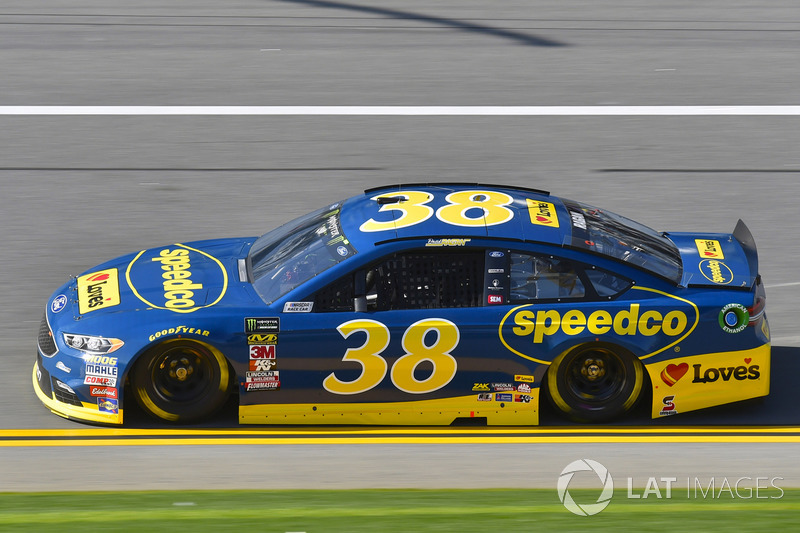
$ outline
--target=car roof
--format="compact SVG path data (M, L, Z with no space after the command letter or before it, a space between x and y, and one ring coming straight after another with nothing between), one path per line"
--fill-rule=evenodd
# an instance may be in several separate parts
M341 222L344 233L357 250L365 250L374 245L397 240L416 239L486 238L547 243L560 246L571 238L572 227L569 213L562 200L545 191L521 187L472 183L434 183L393 185L373 188L344 202L341 211ZM481 209L476 205L487 206L493 219L488 225L481 221Z

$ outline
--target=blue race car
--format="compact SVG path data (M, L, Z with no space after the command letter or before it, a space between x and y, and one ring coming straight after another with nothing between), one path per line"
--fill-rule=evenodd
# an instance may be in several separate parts
M171 423L194 422L209 416L223 405L230 394L238 394L241 424L370 424L439 425L465 422L498 425L538 425L541 396L546 396L563 416L586 422L608 421L630 411L641 398L652 398L652 418L768 395L771 345L754 238L741 220L732 234L659 233L619 215L533 189L472 184L417 184L381 187L312 212L259 237L211 240L151 248L101 264L58 288L48 302L39 333L33 384L40 401L60 416L101 424L122 424L125 402L136 401L147 414Z

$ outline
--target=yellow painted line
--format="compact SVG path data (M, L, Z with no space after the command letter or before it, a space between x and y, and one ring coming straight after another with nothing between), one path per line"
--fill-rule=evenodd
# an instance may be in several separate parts
M247 436L345 436L368 435L416 435L439 436L446 438L448 434L471 434L477 437L490 435L527 435L532 437L554 435L595 435L599 436L620 434L627 435L644 435L655 434L659 435L708 434L771 434L800 433L800 426L771 427L749 426L744 427L726 426L705 427L701 426L666 427L569 427L539 428L477 427L416 428L400 428L393 426L378 428L339 428L333 429L305 428L203 429L181 429L177 428L149 429L96 428L70 430L48 429L0 429L0 439L49 437L54 438L119 437L181 437L226 436L230 437Z
M181 446L214 445L219 446L242 445L343 445L366 444L580 444L637 443L800 443L800 435L793 436L779 435L744 435L710 436L693 435L683 436L670 436L600 436L570 437L566 436L516 437L374 437L365 438L345 437L315 438L291 437L278 439L256 438L203 438L187 439L183 438L111 439L33 440L1 441L0 447L83 447L106 446Z

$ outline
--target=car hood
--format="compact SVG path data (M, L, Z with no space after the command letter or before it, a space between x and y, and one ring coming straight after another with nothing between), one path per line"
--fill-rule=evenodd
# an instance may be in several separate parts
M242 294L239 270L239 260L244 258L254 238L224 239L173 244L144 250L109 261L83 273L73 282L75 315L94 315L99 311L118 312L139 309L157 309L182 314L190 313L213 306L240 303Z

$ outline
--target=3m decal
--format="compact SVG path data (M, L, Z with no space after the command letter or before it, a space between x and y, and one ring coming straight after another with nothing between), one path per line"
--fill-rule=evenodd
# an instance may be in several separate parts
M408 327L403 335L402 344L405 354L395 361L391 369L391 380L395 387L402 391L413 394L422 394L432 392L441 388L448 384L456 374L457 366L456 360L450 353L459 343L460 333L456 325L447 320L439 318L431 318L418 321ZM358 319L341 324L337 329L345 339L358 332L367 334L364 342L360 347L348 348L341 361L358 363L361 367L361 373L353 381L343 381L332 372L323 380L323 387L331 393L345 395L360 394L373 388L382 382L389 370L389 365L381 354L389 346L390 334L388 327L381 323L370 319ZM429 363L434 367L425 379L417 379L415 375L416 368L424 362ZM434 337L431 343L427 345L426 338Z
M227 290L228 278L226 270L220 261L207 253L181 244L175 244L174 247L140 251L126 269L126 279L136 297L151 307L181 313L190 313L202 308L211 307L221 300ZM154 279L162 281L160 289L155 289Z
M115 267L81 276L77 278L77 286L79 309L80 314L85 314L91 311L118 305L120 302L118 271Z
M537 225L560 228L554 204L547 202L537 201L530 199L526 199L531 223Z
M708 259L724 259L724 255L721 247L719 241L706 239L696 239L695 241L698 252L701 257Z
M715 284L729 284L733 278L733 274L730 268L723 262L713 259L707 259L709 260L704 260L699 263L699 270L704 277Z
M276 359L276 345L249 345L249 359Z

